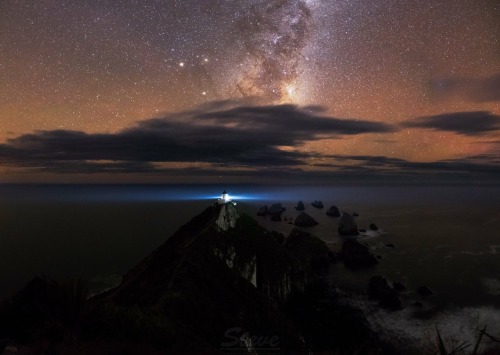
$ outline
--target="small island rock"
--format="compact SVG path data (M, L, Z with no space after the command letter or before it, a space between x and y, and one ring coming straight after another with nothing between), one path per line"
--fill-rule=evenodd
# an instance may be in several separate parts
M305 210L305 206L303 202L304 201L298 201L297 206L294 208L298 211L303 211Z
M316 200L310 204L315 207L320 209L324 207L323 203L321 203L323 202L319 200Z
M266 216L268 213L268 208L267 206L264 206L260 207L257 213L257 216Z
M268 214L271 215L271 220L274 221L281 221L281 217L282 213L287 209L280 204L282 203L276 203L271 206L268 211Z
M373 223L371 223L369 227L371 230L376 231L378 230L378 227Z
M353 217L349 214L344 212L339 220L338 225L338 232L340 235L347 236L351 236L358 235L358 228L356 223Z
M296 218L294 223L296 226L305 227L313 226L318 224L319 223L306 213L305 212L301 212Z
M335 206L331 206L327 211L326 213L328 216L335 217L341 217L339 209Z
M390 287L386 279L381 276L374 276L370 278L368 292L371 297L379 300L379 304L381 307L388 308L396 310L401 308L401 301L399 298L396 290Z
M370 253L368 247L357 242L353 240L344 241L340 255L343 261L346 266L352 269L358 269L371 267L378 263L376 257Z

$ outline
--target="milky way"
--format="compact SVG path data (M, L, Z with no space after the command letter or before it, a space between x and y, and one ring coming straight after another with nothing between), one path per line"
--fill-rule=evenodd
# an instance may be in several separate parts
M241 33L242 42L249 55L241 80L237 85L239 92L244 96L255 96L264 97L273 102L286 101L290 99L290 89L298 77L298 65L303 56L303 51L309 39L312 25L311 10L305 1L295 0L280 0L252 6L248 14L238 21L237 28Z

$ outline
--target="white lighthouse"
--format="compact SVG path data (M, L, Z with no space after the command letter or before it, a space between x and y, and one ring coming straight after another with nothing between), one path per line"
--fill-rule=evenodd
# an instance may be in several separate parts
M230 200L228 193L224 190L221 195L217 202L220 204L225 204L229 202L231 202L231 198Z

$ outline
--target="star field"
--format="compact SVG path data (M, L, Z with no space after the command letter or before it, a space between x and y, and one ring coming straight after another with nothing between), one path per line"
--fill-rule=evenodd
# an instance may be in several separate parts
M103 1L37 1L5 0L0 3L0 143L39 130L71 130L92 133L113 133L132 127L139 121L188 110L216 101L233 100L260 105L296 104L301 107L322 106L324 116L386 123L400 127L389 133L374 132L350 137L337 136L304 140L290 149L322 155L381 156L418 162L429 162L481 155L499 155L499 130L483 131L481 137L405 124L422 118L461 112L485 112L500 116L500 3L495 0L398 1L394 0L321 0Z

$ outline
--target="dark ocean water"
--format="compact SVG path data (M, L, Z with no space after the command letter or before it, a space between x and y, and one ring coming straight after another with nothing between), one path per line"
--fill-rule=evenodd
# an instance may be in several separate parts
M37 274L45 274L58 279L83 276L97 289L119 281L121 275L161 244L178 228L211 204L224 187L234 195L241 209L253 216L260 205L281 202L288 208L284 215L290 219L297 215L293 207L299 199L304 201L307 210L320 224L307 230L329 243L334 250L340 248L341 240L336 231L336 220L324 214L329 205L335 204L343 211L359 213L358 226L365 229L373 221L384 231L379 235L361 237L382 260L373 271L351 272L338 265L332 271L333 279L344 287L360 288L365 286L370 275L380 274L394 281L401 281L410 289L424 284L435 290L437 303L463 307L485 305L500 308L500 187L391 186L387 187L319 186L222 186L215 185L117 186L74 185L26 186L0 185L0 297L11 295ZM270 229L287 233L293 227L286 222L274 222L259 217L260 222ZM325 204L324 210L314 209L309 203L320 198ZM395 244L395 248L385 247L389 243Z

